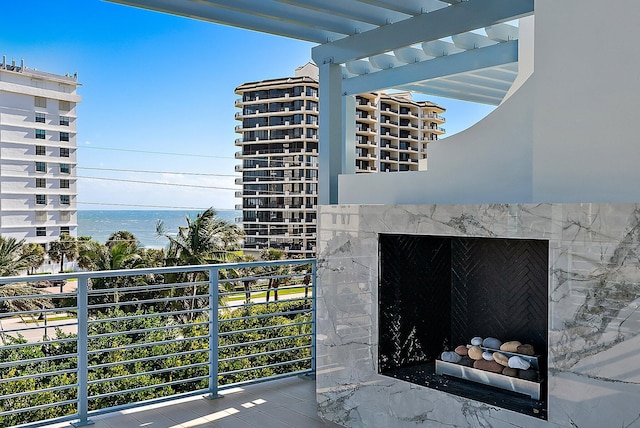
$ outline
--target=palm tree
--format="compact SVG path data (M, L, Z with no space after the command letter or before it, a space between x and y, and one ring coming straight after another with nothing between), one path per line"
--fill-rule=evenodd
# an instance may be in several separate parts
M37 297L26 299L19 299L15 300L7 299L7 297L33 295L42 295L42 291L30 285L23 283L13 283L11 284L0 285L0 312L9 312L35 310L53 307L51 300L45 297ZM28 269L36 263L37 256L29 252L24 250L25 245L23 240L18 241L12 237L5 238L0 236L0 276L15 276Z
M273 248L269 248L261 252L261 259L266 261L283 260L285 259L285 251ZM266 302L269 302L270 296L270 290L273 289L274 295L274 301L278 301L278 287L283 282L283 278L275 278L269 278L266 296ZM290 272L290 266L286 265L279 265L281 266L265 267L265 275L275 276L288 275Z
M65 257L69 262L75 260L78 256L78 240L74 237L67 234L62 234L58 241L51 242L49 246L48 254L51 259L56 262L60 262L60 273L63 272Z
M230 285L226 291L235 291L235 284L241 281L245 295L245 303L251 303L251 289L257 282L256 276L259 274L255 268L249 267L244 268L229 268L220 271L222 278L236 280L232 283L226 283ZM255 257L248 255L243 255L235 258L233 262L252 262L256 261Z
M130 246L133 251L141 247L141 245L135 235L127 231L121 230L111 234L105 243L106 247L111 247L119 242L123 242Z
M156 233L158 237L165 237L169 242L165 264L170 265L197 265L226 262L231 260L237 255L233 252L240 248L239 242L244 232L235 225L219 217L213 208L209 208L192 219L187 215L186 220L187 226L181 226L175 235L168 233L163 221L158 221L156 227ZM190 272L182 276L178 275L167 275L166 278L175 282L187 282L194 283L189 291L191 298L187 304L187 309L192 310L204 304L206 299L201 302L196 296L206 294L204 290L198 290L197 280L207 280L207 272ZM189 316L190 321L196 316L192 311ZM187 293L186 287L183 293Z
M174 235L167 232L164 222L161 220L156 223L156 236L168 238L169 242L167 254L167 262L176 265L195 265L228 261L233 251L239 250L239 241L243 235L242 230L235 225L219 217L212 207L201 213L197 214L196 219L191 219L188 215L186 219L187 225L179 227L178 233Z
M23 240L18 241L12 237L7 237L7 238L0 236L0 276L15 276L25 271L35 264L37 257L33 254L25 253L24 249L25 241Z
M30 274L33 274L35 270L39 268L44 262L46 252L41 244L34 243L23 244L22 253L25 259L29 260L28 270Z
M123 241L117 242L112 242L110 247L108 244L103 245L95 241L90 241L85 243L81 249L79 257L85 267L90 270L97 271L141 268L146 266L145 260L129 242ZM97 289L126 287L132 285L136 278L130 277L117 278L96 278L92 280L92 288ZM119 292L114 292L113 301L117 303L120 299Z

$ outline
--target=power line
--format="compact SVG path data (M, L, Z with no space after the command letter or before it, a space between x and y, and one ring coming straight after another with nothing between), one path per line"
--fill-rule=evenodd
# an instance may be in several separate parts
M225 174L203 173L178 172L164 171L142 170L125 169L109 168L88 167L84 167L78 166L77 169L90 170L104 171L127 172L144 173L177 175L198 176L228 177L239 177L239 174Z
M93 149L100 150L119 151L139 153L191 157L204 157L222 159L228 159L241 160L234 157L210 155L204 154L194 154L182 153L168 152L150 151L110 147L90 146L77 146L76 149ZM301 167L304 166L317 167L317 163L311 162L299 162L279 160L270 160L269 162L270 166L283 167L287 164L297 165ZM274 156L307 156L318 157L317 153L312 155L308 153L302 153L292 152L288 153L280 152L274 153L260 153L255 156L262 156L266 158ZM242 156L246 156L245 160L256 159L248 156L253 156L255 155L249 153Z
M226 190L235 191L240 189L238 188L233 188L213 186L192 185L176 183L166 183L150 181L139 180L123 179L100 177L76 176L76 178L88 179L110 181L125 182L132 183L149 184L170 186L181 187L196 188L211 189L222 190Z
M203 157L225 159L236 159L233 157L229 157L212 155L200 154L194 154L171 152L147 151L144 150L128 149L110 147L88 146L78 146L75 148L89 149L93 149L115 151L133 152L138 153L152 154L167 155L175 156L198 157Z
M114 203L90 202L78 201L75 204L92 205L117 206L133 207L154 208L176 209L197 210L205 210L210 207L192 207L178 206L156 205L134 204ZM219 211L237 211L232 209L218 209L214 208L214 210Z

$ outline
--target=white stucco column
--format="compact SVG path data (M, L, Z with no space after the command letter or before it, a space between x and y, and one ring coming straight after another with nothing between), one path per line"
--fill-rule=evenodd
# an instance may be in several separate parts
M337 204L338 200L338 175L354 173L355 169L355 97L342 95L342 73L340 65L328 62L319 65L319 170L318 203L322 205Z

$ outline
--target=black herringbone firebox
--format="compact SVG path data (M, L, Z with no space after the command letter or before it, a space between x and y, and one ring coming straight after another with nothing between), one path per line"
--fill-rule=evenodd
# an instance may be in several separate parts
M548 322L548 241L541 240L381 234L379 238L379 373L541 418L546 419L546 365ZM539 358L542 393L539 401L525 395L450 376L435 374L435 362L444 350L453 350L457 345L468 344L475 336L499 338L504 341L516 340L533 345Z

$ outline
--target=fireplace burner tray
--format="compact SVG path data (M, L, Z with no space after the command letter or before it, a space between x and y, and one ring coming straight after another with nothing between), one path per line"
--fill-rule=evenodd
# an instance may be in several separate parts
M439 375L447 375L495 387L530 396L533 400L540 400L541 390L541 383L513 377L461 365L440 360L435 360L435 372ZM537 357L527 356L499 351L510 356L517 355L530 362L531 366L536 369L539 369ZM494 351L487 348L483 348L483 350Z

